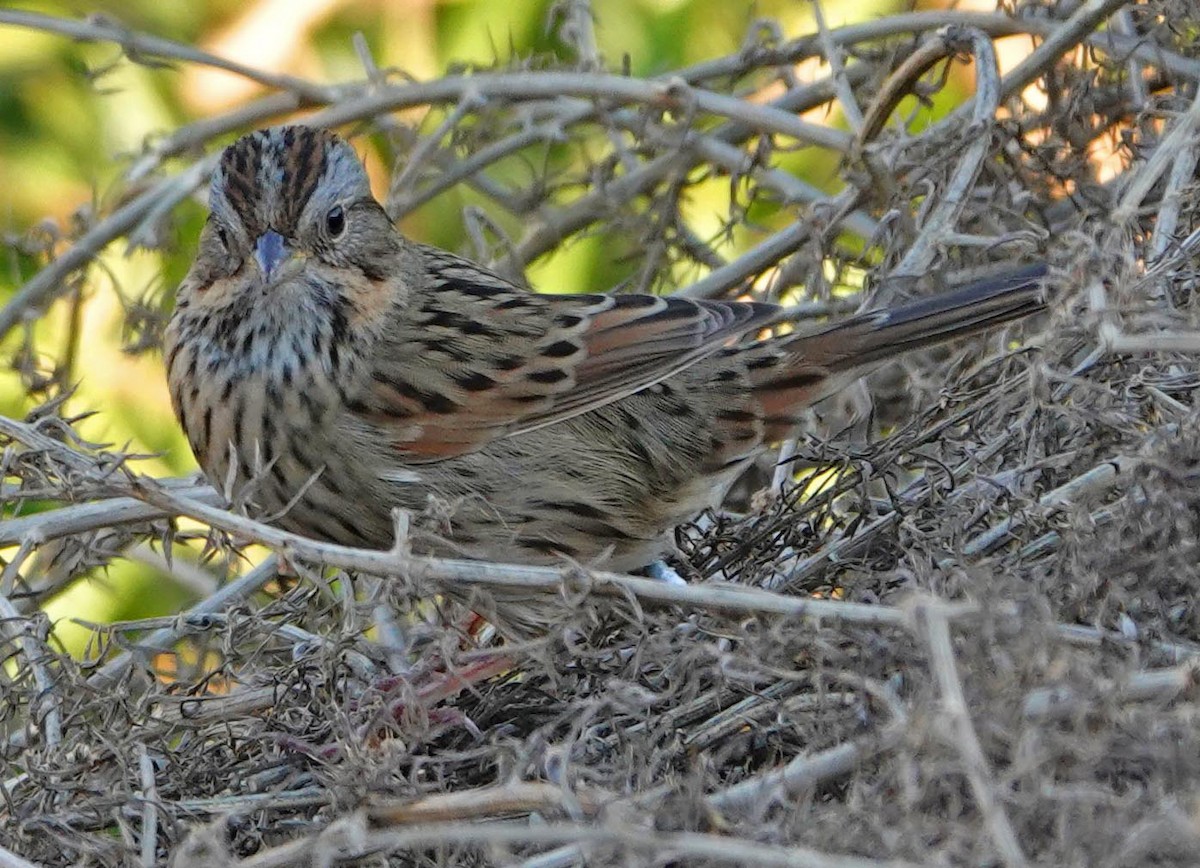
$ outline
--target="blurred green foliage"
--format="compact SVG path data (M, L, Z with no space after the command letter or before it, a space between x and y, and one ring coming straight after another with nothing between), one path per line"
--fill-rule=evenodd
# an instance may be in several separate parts
M77 43L60 35L0 24L0 229L8 241L0 251L0 304L47 262L49 249L61 254L76 226L109 211L129 191L122 175L147 139L262 94L242 80L183 64L135 64L111 43ZM104 15L134 30L198 46L242 62L327 83L361 79L364 70L351 38L361 32L378 66L395 68L422 80L436 77L455 65L492 65L573 55L549 24L562 11L550 0L463 0L451 1L258 0L254 2L163 3L158 0L112 0L82 6L75 2L25 3L22 8L77 20L86 15ZM79 386L69 405L72 412L99 411L81 427L88 438L156 456L141 462L140 470L160 475L186 474L195 466L171 414L158 353L127 353L126 315L131 307L169 311L172 288L187 268L204 211L199 202L187 202L173 213L160 249L127 251L121 243L110 246L69 296L59 299L35 326L33 367L48 371L65 358L73 360L63 379ZM813 6L797 0L607 0L595 3L597 47L609 69L655 74L738 51L757 18L774 19L788 38L814 32ZM102 621L140 617L178 609L180 591L160 589L165 581L147 567L118 560L93 586L80 587L50 608L53 615ZM607 289L637 270L636 250L612 248L593 236L535 264L529 274L539 289ZM465 249L462 207L486 202L468 191L456 191L425 206L403 222L408 234L453 249ZM718 234L730 207L729 182L715 178L688 204L702 229ZM785 156L778 164L826 190L837 188L835 157L809 149ZM826 0L822 8L831 27L897 11L895 0ZM20 417L45 396L29 392L28 382L9 369L0 372L0 413ZM575 146L555 145L547 150L547 160L579 160ZM6 359L17 354L21 335L14 335L3 346ZM516 159L508 169L516 180L530 167ZM381 180L388 168L380 157L368 161ZM753 220L786 219L759 209Z

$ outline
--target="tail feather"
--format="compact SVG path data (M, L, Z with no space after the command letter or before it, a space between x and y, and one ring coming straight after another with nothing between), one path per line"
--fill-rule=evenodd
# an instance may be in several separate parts
M935 345L1029 315L1043 308L1043 280L1047 273L1046 266L1039 264L887 309L869 311L832 324L820 331L792 334L763 344L760 353L747 364L753 392L759 405L768 441L786 436L798 421L803 409L837 391L865 369L910 350Z
M918 348L935 345L1024 317L1044 307L1043 282L1048 270L1044 264L1036 264L954 290L911 301L892 308L866 312L834 324L817 334L799 335L787 341L786 351L801 354L806 362L822 365L832 370L844 370L867 366Z

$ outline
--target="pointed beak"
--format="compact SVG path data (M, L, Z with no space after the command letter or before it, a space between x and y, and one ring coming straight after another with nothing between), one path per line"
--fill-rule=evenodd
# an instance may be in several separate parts
M269 281L282 264L291 258L293 251L287 246L283 237L273 230L268 230L256 240L254 248L254 256L265 278Z

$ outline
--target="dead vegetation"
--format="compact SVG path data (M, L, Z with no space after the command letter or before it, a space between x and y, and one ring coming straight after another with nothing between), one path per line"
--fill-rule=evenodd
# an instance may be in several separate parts
M874 300L936 290L930 281L994 263L1045 256L1055 269L1050 313L967 346L910 358L872 378L873 409L845 400L822 408L811 435L786 447L796 479L769 460L730 510L679 532L691 584L685 589L584 568L530 569L358 551L294 538L219 507L205 486L145 478L133 456L79 439L54 399L24 421L0 419L5 452L0 697L0 864L151 865L173 858L176 866L710 864L813 866L978 865L1194 865L1200 848L1200 706L1196 699L1200 441L1197 431L1196 164L1200 149L1200 18L1190 2L1027 3L991 14L923 11L786 40L762 21L738 54L648 80L606 73L596 60L586 4L566 3L558 24L576 62L528 63L415 83L368 66L365 81L334 86L274 77L270 97L155 140L130 166L130 196L86 225L0 312L4 334L71 289L92 253L122 237L149 245L174 205L200 188L221 142L303 107L310 122L346 125L384 140L396 158L388 207L397 219L462 183L524 222L518 237L473 211L477 254L512 270L581 234L598 234L635 264L624 287L717 296L750 291L796 305L797 317L822 317L863 301L831 292L831 279L869 266ZM61 654L39 605L119 557L156 557L175 548L161 568L208 591L178 617L100 627L86 661ZM545 638L497 651L437 595L447 586L470 589L484 613L492 592L557 596L561 618ZM0 11L0 21L119 43L133 60L214 61L99 19L64 21ZM948 64L973 61L973 97L919 133L905 132L898 100L942 88ZM688 191L716 176L736 191L722 233L704 235L688 222ZM805 146L824 148L846 184L831 195L810 186L786 167ZM541 170L521 189L496 182L493 167L517 156ZM1001 76L992 40L1015 33L1033 51ZM284 554L291 577L236 557L253 540ZM135 344L154 345L155 306L130 309ZM48 348L20 349L31 391L55 381L31 361ZM201 153L181 172L164 172L167 159ZM227 563L235 575L217 589L213 577ZM753 242L733 256L726 235Z

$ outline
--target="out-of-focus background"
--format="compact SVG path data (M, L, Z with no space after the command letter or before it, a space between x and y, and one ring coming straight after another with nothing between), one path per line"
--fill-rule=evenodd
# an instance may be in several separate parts
M0 251L0 304L95 219L140 190L129 172L142 148L170 130L251 101L266 90L243 77L198 64L134 63L112 44L79 42L57 33L0 25L0 228L7 242ZM24 3L24 10L117 25L196 47L264 71L290 74L323 84L360 80L365 74L357 33L377 66L425 81L455 66L487 68L575 55L554 30L563 5L546 0L408 0L256 0L252 2L163 3L153 0L90 4ZM21 354L22 334L10 335L0 356L18 358L19 368L0 369L0 413L20 418L40 401L73 386L67 412L96 412L77 427L87 438L146 455L139 469L160 476L187 474L196 467L169 408L155 326L172 305L172 288L186 270L205 212L200 193L172 210L150 246L110 245L84 278L35 325L37 341ZM594 38L602 61L644 76L731 54L751 39L769 41L815 32L814 6L792 0L733 3L723 0L608 0L598 6ZM63 640L77 652L87 636L62 618L104 622L176 611L189 594L152 565L135 560L118 560L47 606ZM637 250L599 230L534 260L526 274L543 291L589 291L616 288L638 271ZM726 227L732 196L727 178L691 185L685 207L692 227L735 253L792 216L757 205L751 226ZM401 226L414 237L469 254L463 212L472 205L488 210L486 198L461 185L406 215ZM811 147L781 158L788 171L829 193L840 188L835 157ZM910 98L904 107L915 130L961 100L972 84L968 67L957 65L947 86L924 105ZM829 27L864 21L904 8L897 0L829 0L821 6ZM382 197L393 169L373 138L356 140ZM671 289L703 276L704 268L665 269L657 289ZM1028 39L1006 39L1001 57L1008 68L1029 49ZM583 164L590 155L560 148L546 159ZM517 161L507 168L515 187L536 173ZM499 228L517 236L520 221L494 212ZM827 67L815 60L798 67L798 76L826 74ZM811 120L844 127L843 121L822 108ZM773 21L779 32L756 33L759 19ZM168 173L190 161L190 154L163 167Z

